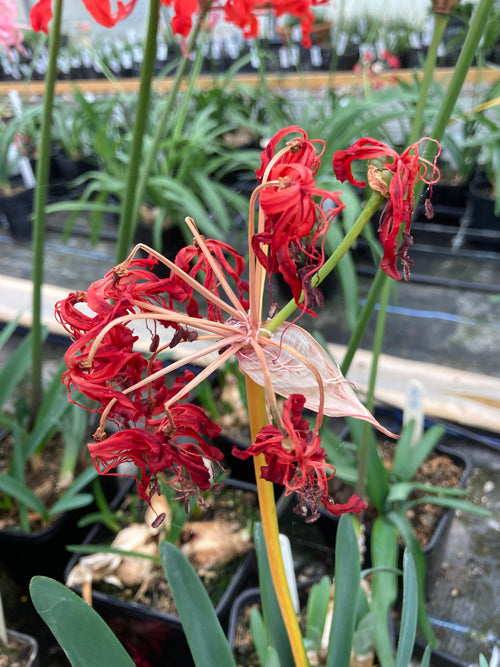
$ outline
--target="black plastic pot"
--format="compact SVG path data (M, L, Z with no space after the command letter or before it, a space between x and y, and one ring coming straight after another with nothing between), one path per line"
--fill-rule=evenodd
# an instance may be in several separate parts
M58 152L53 157L55 168L55 174L56 178L67 183L82 175L87 172L96 168L94 164L84 159L72 159L62 152Z
M168 656L171 667L179 667L192 663L176 662L172 657L170 651L170 638L184 637L180 619L175 615L158 611L137 602L121 600L112 594L94 590L92 594L93 605L105 619L113 619L113 624L119 631L119 639L130 641L132 635L148 635L151 627L154 636L158 637L157 658ZM255 583L256 562L254 552L250 552L240 563L225 590L215 605L215 611L223 627L227 627L231 607L236 596L245 588ZM82 544L102 543L108 539L110 534L106 528L100 524L93 527L84 540ZM256 492L256 486L231 479L226 479L225 484L233 488ZM77 563L82 554L74 554L66 568L64 578L66 580L71 570ZM81 593L80 587L75 586L76 592ZM122 500L127 494L123 493Z
M50 525L43 529L29 533L19 530L0 530L0 566L5 569L12 578L21 583L26 583L35 575L43 575L61 579L69 557L66 548L66 544L82 542L89 528L80 528L77 524L83 516L97 510L95 504L66 512L57 517ZM99 478L108 502L113 506L120 487L117 477ZM92 492L90 487L85 492Z
M227 635L232 652L236 659L243 658L243 655L238 653L237 640L238 634L245 630L245 625L249 633L248 622L248 611L251 607L260 605L261 596L259 588L254 588L243 591L236 599L231 610ZM469 667L469 664L442 651L436 649L431 652L431 660L430 667ZM415 643L413 655L414 658L421 658L425 650L425 646L418 638ZM307 594L311 584L306 584L299 587L299 599L301 599L301 603L305 602ZM393 625L389 619L391 629L395 642L396 638Z
M19 665L23 667L38 667L39 663L39 650L38 643L35 638L29 635L8 629L7 634L8 640L15 640L18 644L22 646L22 655L21 652L15 662L7 662L7 664Z
M33 200L34 192L33 188L27 188L10 195L0 195L0 226L4 226L16 240L30 240L31 236L31 217L33 213Z
M480 177L473 180L469 185L470 220L469 227L478 228L500 232L500 217L495 215L494 208L495 203L492 194L492 184L486 179Z

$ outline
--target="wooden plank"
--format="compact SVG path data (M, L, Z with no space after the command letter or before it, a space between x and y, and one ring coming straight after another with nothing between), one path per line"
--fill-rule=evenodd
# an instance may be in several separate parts
M375 395L379 402L403 408L410 379L419 381L423 388L425 414L463 425L500 432L500 378L445 367L434 364L418 362L387 355L381 355ZM31 323L31 281L0 275L0 321L9 321L21 312L21 325L28 327ZM54 306L57 301L66 297L69 290L53 285L44 285L42 295L42 320L53 334L68 335L54 319ZM348 377L362 393L367 387L371 361L371 351L359 349L354 358ZM142 338L139 342L139 348L146 351L150 343L147 331L139 327L136 331ZM337 361L341 361L345 353L345 346L331 344L330 350ZM176 357L180 357L193 346L178 345Z
M311 89L351 87L363 86L361 73L345 72L309 72L307 73L282 73L266 75L266 84L272 89ZM104 79L58 80L56 86L56 94L71 94L75 87L82 92L98 95L138 91L140 80L136 78L122 79L114 81ZM23 97L43 96L45 88L45 81L12 82L0 82L0 97L8 95L10 90L15 89ZM414 79L415 71L420 79L423 74L421 70L400 69L381 71L377 79L388 84L400 82L410 83ZM500 80L499 69L486 68L470 68L466 81L473 84L483 83L494 84ZM260 78L258 74L245 73L234 76L231 82L235 84L243 84L254 87L259 85ZM153 86L158 93L168 92L172 88L173 80L170 76L162 79L155 79ZM223 78L210 75L201 75L196 82L199 89L211 88L214 82ZM450 80L455 68L436 68L434 80L445 82Z
M493 377L477 373L381 354L375 394L377 400L402 409L404 406L410 381L417 380L423 389L423 408L426 416L439 418L459 424L500 432L500 378ZM363 395L368 386L372 355L371 351L359 349L354 357L348 377ZM331 345L330 350L334 358L341 361L345 353L345 346Z

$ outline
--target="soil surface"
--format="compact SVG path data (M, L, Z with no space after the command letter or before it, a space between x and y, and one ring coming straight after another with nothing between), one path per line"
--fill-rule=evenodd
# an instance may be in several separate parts
M63 444L61 438L56 438L47 443L42 452L31 457L25 467L25 485L38 496L49 509L53 506L65 490L61 485L59 477L61 468L63 453ZM15 502L10 508L5 505L0 506L0 530L9 530L19 527L19 518L17 505ZM0 471L6 472L11 464L13 457L13 439L9 436L2 441L0 451ZM37 512L29 510L28 517L33 532L43 529L47 526ZM82 451L81 459L77 467L77 474L92 462L84 449Z
M419 468L412 481L419 482L445 488L458 488L464 470L451 458L446 454L435 451L429 455ZM425 502L413 506L407 513L407 517L410 521L421 547L425 547L431 539L447 507ZM354 487L336 478L330 481L330 492L335 501L345 503L354 492ZM388 440L379 444L379 453L386 468L391 471L395 447L394 443ZM364 516L366 529L370 530L376 517L376 509L369 504ZM409 500L427 495L424 491L415 491L410 495Z
M9 640L6 646L0 642L0 667L26 667L32 653L32 646L21 640L16 637L9 636Z
M206 499L208 507L205 511L196 508L195 514L184 527L178 545L184 550L189 543L196 544L203 536L202 527L198 531L195 525L209 522L211 526L230 524L234 529L233 535L220 535L220 548L224 549L232 536L241 536L234 548L227 553L229 561L212 565L208 556L204 566L200 563L203 559L195 549L185 551L197 570L215 606L230 582L245 555L251 547L252 524L258 518L258 500L254 492L228 486L224 487L218 494L210 493ZM131 601L143 604L149 608L162 613L177 615L176 607L162 568L159 564L155 564L146 578L138 585L125 586L121 588L103 581L94 582L93 590L102 592L122 601ZM127 516L129 521L132 513L144 514L145 504L141 500L139 509L134 510L133 505L137 500L136 493L126 500L117 515ZM95 543L100 544L109 543L109 534L102 531L96 537ZM218 530L211 527L210 548L217 548L216 539L212 534Z

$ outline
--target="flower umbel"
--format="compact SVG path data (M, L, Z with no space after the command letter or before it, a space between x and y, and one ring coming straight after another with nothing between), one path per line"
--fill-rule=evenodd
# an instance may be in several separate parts
M101 474L117 474L116 465L128 461L136 465L139 494L148 501L159 489L157 476L169 471L168 481L184 499L208 489L223 455L211 442L221 429L199 407L188 402L189 393L228 359L236 355L241 371L265 390L268 423L242 458L264 453L267 465L262 477L285 485L287 491L299 493L299 513L304 514L308 505L315 518L319 501L335 514L363 507L356 498L346 507L336 505L327 492L328 469L318 433L324 415L361 417L387 433L361 403L333 361L312 336L295 324L285 323L273 332L266 329L266 320L262 316L262 300L267 254L276 258L276 270L302 285L300 270L291 258L281 262L279 242L287 255L292 243L307 256L313 255L317 221L323 229L330 219L311 198L319 192L323 197L336 195L315 189L313 172L319 159L302 129L299 137L269 159L251 201L250 224L249 283L242 278L246 261L226 243L202 237L192 219L185 218L194 242L180 251L173 262L147 246L138 245L126 260L90 286L87 292L73 293L56 305L56 317L75 340L66 353L67 370L62 377L75 401L77 391L96 402L101 421L89 450ZM265 230L267 217L262 200L257 230L252 229L256 196L279 190L279 181L272 178L273 169L306 171L308 187L298 188L293 205L294 211L280 233ZM164 366L159 355L183 343L186 349L179 360ZM172 382L173 372L205 358L205 366L197 373L186 370ZM138 324L150 341L148 352L137 350ZM318 414L312 428L302 415L304 407ZM153 271L159 262L169 271L166 278L158 278ZM114 423L119 432L106 437L106 419ZM276 394L286 398L284 410L278 405ZM259 253L253 252L255 238L259 238ZM285 134L298 132L296 128L287 128ZM145 251L148 257L139 257L139 251ZM293 155L287 163L287 152Z
M431 186L440 179L436 165L436 161L440 151L436 154L432 165L419 156L419 145L428 139L423 139L407 148L401 155L385 144L372 138L364 138L355 142L349 149L336 152L333 159L333 168L338 179L342 182L346 180L359 187L366 187L366 182L357 180L352 174L352 162L358 159L376 160L387 157L380 165L370 164L367 179L371 188L381 193L388 201L381 215L379 226L380 239L384 249L384 253L380 268L389 276L400 281L401 276L397 268L397 260L402 264L405 280L409 280L413 260L408 255L408 248L414 243L410 231L414 206L414 186L419 180ZM427 173L429 167L433 170L428 178ZM402 231L402 241L400 241L400 231ZM426 205L426 212L430 209Z
M310 33L314 20L314 16L311 11L310 7L325 4L326 0L296 0L292 2L281 0L271 0L267 2L252 0L227 0L221 3L214 0L161 0L160 4L173 8L173 14L171 22L172 32L186 38L189 34L193 24L193 17L209 4L209 9L223 15L225 21L236 25L243 30L245 38L256 38L258 33L258 16L269 7L277 17L287 14L294 16L300 20L303 34L303 46L310 47ZM118 1L113 11L110 0L82 0L89 14L100 24L106 27L112 27L131 14L138 0ZM38 0L31 10L30 17L33 30L48 32L48 25L52 17L52 0Z

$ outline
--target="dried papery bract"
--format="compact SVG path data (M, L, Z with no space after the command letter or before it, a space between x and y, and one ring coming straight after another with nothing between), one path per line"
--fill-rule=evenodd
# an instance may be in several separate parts
M342 375L335 361L309 333L297 325L286 323L279 327L264 343L264 353L274 392L285 397L295 393L303 395L305 399L305 408L332 417L341 417L350 416L368 421L391 437L395 437L392 433L379 424L357 397L352 386ZM264 381L262 365L250 350L244 348L236 353L241 371L250 377L258 384L264 386ZM324 394L324 401L320 402L320 396Z

